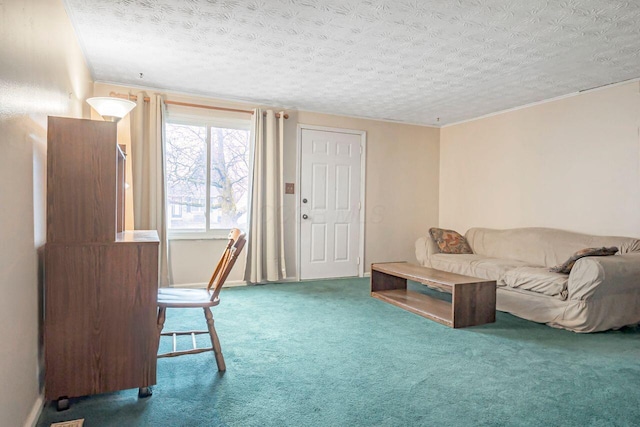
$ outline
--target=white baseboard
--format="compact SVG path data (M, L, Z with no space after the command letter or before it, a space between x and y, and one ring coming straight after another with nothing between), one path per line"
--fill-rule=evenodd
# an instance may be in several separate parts
M44 399L43 395L39 395L36 400L26 420L25 419L24 427L35 427L42 412L44 404Z
M365 272L363 275L363 277L369 277L371 276L371 272Z

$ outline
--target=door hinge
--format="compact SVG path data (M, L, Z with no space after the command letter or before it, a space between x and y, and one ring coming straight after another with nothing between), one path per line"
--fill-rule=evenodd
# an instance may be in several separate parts
M361 210L361 202L358 202L358 210Z
M360 257L357 257L356 261L358 266L359 264L360 266Z
M361 155L363 153L363 149L362 145L359 145L360 153Z

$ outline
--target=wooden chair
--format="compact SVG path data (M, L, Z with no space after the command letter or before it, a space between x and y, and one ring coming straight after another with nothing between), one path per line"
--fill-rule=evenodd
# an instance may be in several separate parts
M188 354L194 354L213 350L219 371L225 371L226 367L219 340L214 325L214 320L210 308L219 304L219 293L228 275L245 244L245 234L237 229L232 229L229 235L229 241L217 265L206 289L189 289L161 288L158 292L158 315L157 319L158 335L158 343L162 336L173 336L173 351L158 355L158 358L178 356ZM209 331L162 332L165 320L166 308L203 308L206 321ZM193 348L186 350L177 350L176 339L178 335L192 335ZM210 335L212 346L205 348L197 348L195 335L207 333Z

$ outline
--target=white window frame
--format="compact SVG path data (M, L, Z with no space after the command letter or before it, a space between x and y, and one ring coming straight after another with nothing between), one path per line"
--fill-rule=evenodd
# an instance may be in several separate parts
M206 126L207 130L206 135L207 153L206 160L207 164L206 171L206 196L204 212L205 214L205 230L171 229L167 226L167 235L169 240L211 240L222 239L226 240L230 232L230 228L220 229L210 229L210 219L211 211L210 207L211 177L211 127L233 129L250 131L249 141L248 141L250 153L252 149L251 144L251 119L222 118L183 114L173 114L169 113L166 123L170 124L200 126ZM251 180L251 164L249 164L248 179ZM247 197L251 196L247 193Z

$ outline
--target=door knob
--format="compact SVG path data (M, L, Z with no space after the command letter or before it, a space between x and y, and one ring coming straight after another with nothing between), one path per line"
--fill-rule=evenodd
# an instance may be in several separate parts
M303 214L302 217L302 218L306 220L307 218L308 220L308 215L307 214Z

